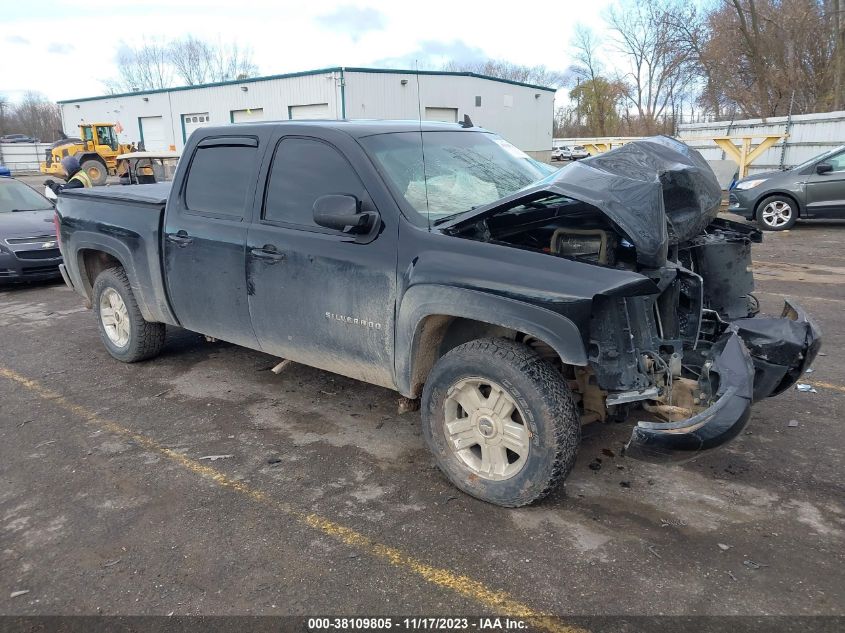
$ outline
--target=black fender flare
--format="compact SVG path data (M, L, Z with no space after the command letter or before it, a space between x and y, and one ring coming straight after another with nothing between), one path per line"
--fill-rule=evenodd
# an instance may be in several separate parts
M99 233L91 234L90 242L83 233L82 236L78 233L73 236L71 248L74 255L76 273L80 279L74 279L74 283L79 282L89 301L93 301L92 293L94 280L87 280L87 273L84 262L84 255L86 251L102 252L116 259L124 269L142 315L146 321L153 321L169 322L164 315L155 313L148 301L152 289L144 287L140 282L142 276L135 266L135 259L129 246L121 240L106 233Z
M589 363L580 330L573 321L557 312L525 302L476 290L432 284L420 284L411 287L403 296L397 315L395 340L396 380L398 391L407 396L413 396L414 365L417 361L423 320L431 316L445 316L468 319L516 330L532 336L550 345L566 364L585 366Z

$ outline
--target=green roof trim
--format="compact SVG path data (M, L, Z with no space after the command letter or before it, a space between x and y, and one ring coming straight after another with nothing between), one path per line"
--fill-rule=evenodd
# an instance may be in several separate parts
M68 104L99 100L156 94L243 84L324 74L333 72L405 74L419 75L461 76L487 80L556 93L556 88L537 85L470 72L450 71L416 70L357 67L329 67L325 68L291 73L271 75L203 84L165 88L74 99L58 100L57 104Z
M344 72L377 73L450 76L461 76L487 80L529 88L551 92L556 92L558 88L543 86L507 79L490 76L467 71L445 71L423 70L411 70L378 68L356 67L343 67Z

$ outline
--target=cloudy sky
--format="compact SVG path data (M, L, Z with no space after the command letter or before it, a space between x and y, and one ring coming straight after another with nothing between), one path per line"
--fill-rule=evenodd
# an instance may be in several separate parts
M462 61L495 58L528 65L542 65L563 71L571 62L570 39L577 21L601 31L603 14L611 0L564 0L508 4L492 2L430 0L417 3L383 0L310 2L281 0L148 0L141 2L118 2L114 0L40 0L36 2L16 0L2 2L0 33L0 92L15 101L27 90L40 91L52 99L68 99L104 94L103 81L116 75L115 56L121 42L132 45L151 38L171 39L189 34L216 41L235 41L250 46L261 74L274 74L334 66L371 66L401 68L436 68L452 58Z

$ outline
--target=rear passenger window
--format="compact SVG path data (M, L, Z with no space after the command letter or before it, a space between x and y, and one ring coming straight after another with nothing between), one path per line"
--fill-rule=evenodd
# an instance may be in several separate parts
M257 148L241 146L215 146L197 148L190 166L187 178L185 198L186 207L191 211L216 215L229 216L240 219L244 217L247 204L246 196L256 177L256 166Z
M316 227L313 218L313 205L316 199L326 194L344 194L353 195L363 201L367 196L365 188L347 160L333 147L321 141L305 138L285 138L278 144L272 163L263 216L267 220L294 224L309 227Z

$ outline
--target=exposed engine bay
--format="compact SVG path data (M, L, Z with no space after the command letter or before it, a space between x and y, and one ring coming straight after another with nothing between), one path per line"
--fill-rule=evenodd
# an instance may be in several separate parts
M740 432L749 418L751 402L780 393L794 384L817 355L821 334L800 308L787 301L781 317L760 317L751 268L751 245L762 241L762 234L753 227L717 218L722 193L710 168L697 152L674 140L662 137L634 143L566 167L546 180L449 227L452 235L536 251L596 266L636 273L652 281L650 292L623 296L594 295L585 338L589 367L564 368L580 400L584 421L626 417L631 407L640 406L662 421L639 423L626 450L638 457L703 449L723 443Z

